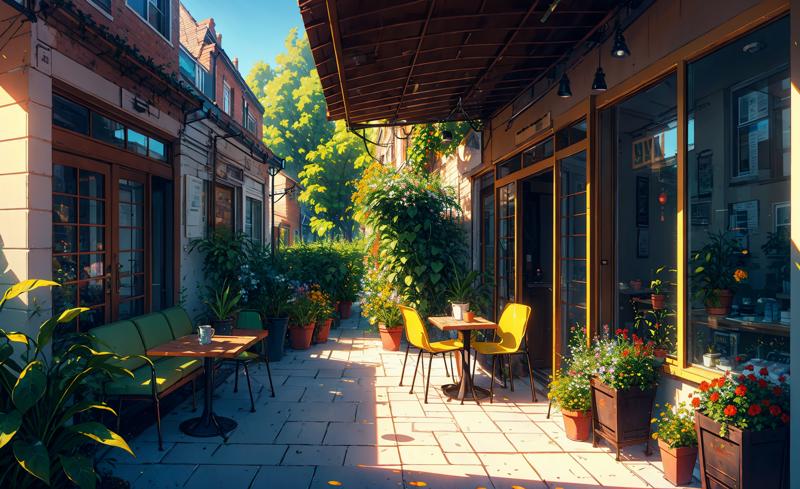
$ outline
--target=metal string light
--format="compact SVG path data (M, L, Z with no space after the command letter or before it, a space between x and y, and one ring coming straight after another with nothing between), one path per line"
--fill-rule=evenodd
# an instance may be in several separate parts
M602 92L607 91L607 86L604 72L601 65L601 51L598 45L598 67L595 73L593 82L591 87L593 91Z

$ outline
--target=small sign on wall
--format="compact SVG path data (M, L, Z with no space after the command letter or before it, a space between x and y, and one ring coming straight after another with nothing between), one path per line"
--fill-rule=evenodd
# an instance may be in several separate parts
M204 181L197 177L190 175L185 175L185 217L185 234L187 238L201 238L205 236L206 222L206 201L204 193Z

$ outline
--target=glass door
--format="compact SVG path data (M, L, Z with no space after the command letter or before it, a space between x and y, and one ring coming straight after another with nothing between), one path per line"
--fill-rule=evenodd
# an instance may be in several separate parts
M512 182L498 189L497 205L498 213L497 246L497 264L496 268L497 284L497 306L496 315L499 316L506 304L515 301L515 286L516 282L515 267L516 254L515 237L516 227L515 223L516 215L516 182Z
M107 166L54 151L52 206L52 277L61 287L52 288L53 308L56 313L78 306L91 308L76 320L74 326L76 331L86 331L109 321L111 312L110 301L110 255L107 240L109 236L110 210L107 200L110 193L107 188L110 180Z
M558 160L557 164L559 181L558 210L558 269L559 285L557 306L559 314L557 327L559 331L560 347L557 353L563 356L567 356L569 341L573 335L586 336L587 312L587 235L586 231L587 211L587 164L585 150Z
M114 297L115 319L124 319L142 314L147 310L146 297L146 286L149 282L149 268L146 264L146 245L149 241L146 231L148 227L148 221L146 200L147 176L143 174L118 168L115 172L116 210L117 222L115 250L116 264L115 290Z

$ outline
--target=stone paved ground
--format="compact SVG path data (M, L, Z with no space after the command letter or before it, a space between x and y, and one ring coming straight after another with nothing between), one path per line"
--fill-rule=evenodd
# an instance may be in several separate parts
M270 397L264 368L252 373L258 411L251 414L244 381L237 394L233 394L233 377L215 390L215 411L238 420L239 425L225 444L221 439L187 437L177 428L180 422L193 415L189 400L164 417L165 451L158 451L154 426L131 441L138 458L115 454L114 473L131 482L134 488L152 489L180 487L222 489L395 488L512 489L583 489L595 487L673 488L662 476L658 453L646 458L640 446L626 451L623 462L616 462L608 447L566 440L558 413L546 420L547 402L531 403L529 385L520 380L514 393L498 386L494 403L460 404L443 398L438 386L448 382L441 359L435 359L428 404L423 404L423 390L419 381L413 395L398 383L404 352L384 352L376 335L359 329L363 322L354 317L332 333L330 342L305 351L288 351L282 361L271 364L277 397ZM478 385L488 386L488 378L479 373ZM408 369L406 385L412 380Z

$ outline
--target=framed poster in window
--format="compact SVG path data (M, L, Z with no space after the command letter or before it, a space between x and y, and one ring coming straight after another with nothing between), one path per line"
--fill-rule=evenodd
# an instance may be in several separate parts
M713 190L713 168L712 164L713 154L711 150L706 149L700 152L697 156L697 196L705 197L711 195Z
M204 181L197 177L190 175L185 175L185 233L187 238L201 238L205 236L206 222L206 198L204 190Z
M635 193L636 199L636 223L637 227L645 227L649 225L649 177L637 176Z
M695 202L691 204L691 224L694 226L706 226L710 225L711 209L711 201L703 201L701 202Z

